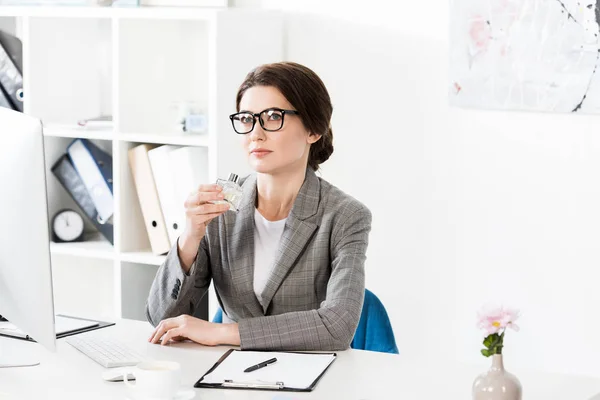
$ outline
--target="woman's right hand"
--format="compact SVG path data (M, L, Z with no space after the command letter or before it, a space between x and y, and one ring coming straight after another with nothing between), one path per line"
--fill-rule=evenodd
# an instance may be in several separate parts
M201 185L196 192L191 193L184 204L186 215L186 227L178 241L178 245L179 255L183 269L188 272L196 257L199 245L205 234L208 223L213 219L226 212L229 208L229 204L212 204L211 201L219 200L223 200L222 187L213 183L207 185Z

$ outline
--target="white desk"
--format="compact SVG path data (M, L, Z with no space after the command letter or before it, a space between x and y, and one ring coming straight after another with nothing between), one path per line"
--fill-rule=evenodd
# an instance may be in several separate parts
M369 400L390 398L415 400L419 399L432 400L470 400L470 387L475 377L482 371L480 367L435 363L413 362L401 356L361 351L350 350L338 353L338 359L330 368L312 393L280 393L264 391L252 391L209 389L196 389L195 399L202 400L221 399L320 399ZM62 339L58 341L58 353L50 353L35 343L3 338L1 345L19 348L39 355L42 363L36 367L0 369L0 400L22 400L55 399L67 400L124 399L126 391L123 382L112 383L101 380L103 368L73 348ZM147 323L123 320L115 326L94 331L95 334L113 336L152 358L176 361L183 365L182 384L190 389L196 381L228 349L224 347L211 348L189 343L179 343L164 347L146 343L153 328ZM558 375L511 370L518 376L524 387L524 400L587 400L600 392L600 379L585 377Z

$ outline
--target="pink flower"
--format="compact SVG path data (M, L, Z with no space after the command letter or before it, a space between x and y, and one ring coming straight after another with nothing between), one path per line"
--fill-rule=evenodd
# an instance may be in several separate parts
M478 312L478 318L477 327L486 331L487 336L488 335L499 333L509 327L518 332L519 328L514 322L519 318L520 314L518 310L501 307L497 307L493 308L485 308Z

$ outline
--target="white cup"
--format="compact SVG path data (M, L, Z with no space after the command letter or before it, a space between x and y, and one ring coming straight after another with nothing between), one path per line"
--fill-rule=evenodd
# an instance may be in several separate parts
M138 364L132 369L124 371L124 381L126 385L134 394L136 399L159 399L163 400L172 399L177 393L180 388L180 384L181 368L179 363L168 361L146 361ZM132 373L136 379L136 385L132 384L127 378L128 373Z

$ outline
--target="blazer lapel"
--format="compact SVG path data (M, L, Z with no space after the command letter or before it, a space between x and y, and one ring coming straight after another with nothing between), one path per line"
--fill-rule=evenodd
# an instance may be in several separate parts
M243 190L243 199L237 214L228 213L226 221L227 236L227 250L230 272L235 292L238 293L240 304L243 304L250 316L260 316L264 315L262 308L255 295L253 286L254 276L254 214L256 194L256 175L250 175L245 181L242 186Z
M320 181L312 169L307 169L304 183L299 192L292 209L288 217L278 249L278 253L273 271L261 295L264 305L262 309L265 314L276 292L303 251L317 229L318 225L314 219L308 219L317 213L320 199Z

